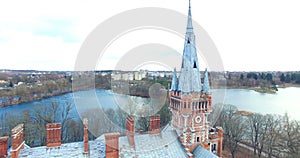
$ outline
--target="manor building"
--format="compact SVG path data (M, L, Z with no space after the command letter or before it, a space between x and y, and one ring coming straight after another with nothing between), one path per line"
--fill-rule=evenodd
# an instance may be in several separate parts
M85 157L128 158L153 158L157 157L162 158L178 157L183 158L205 158L222 157L223 129L220 127L212 128L207 116L212 112L212 95L210 89L208 73L206 69L202 82L195 44L195 35L193 29L190 2L189 7L181 70L178 77L175 68L174 70L171 88L168 95L169 101L169 108L172 114L172 119L170 123L161 129L160 116L150 116L150 132L141 134L137 133L135 127L135 118L131 116L127 116L126 121L126 132L121 134L119 133L106 133L94 140L88 140L88 119L83 119L83 123L84 127L83 132L84 134L82 142L65 143L61 143L61 123L51 123L46 125L46 146L30 148L23 139L23 125L21 124L12 129L11 140L13 145L8 150L8 143L9 137L0 137L0 157L10 157L15 158L19 157L23 158L28 157Z

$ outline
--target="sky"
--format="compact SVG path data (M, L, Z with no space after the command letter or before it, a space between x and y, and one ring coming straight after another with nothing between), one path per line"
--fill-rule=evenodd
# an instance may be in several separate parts
M107 1L101 0L88 1L68 0L60 1L56 0L42 1L36 1L32 0L20 1L10 0L12 1L0 1L0 69L47 70L74 70L74 66L80 47L87 37L99 24L117 14L132 9L144 7L159 7L174 10L183 14L187 14L188 4L188 0L111 0ZM215 44L220 54L226 71L300 71L300 64L298 56L300 52L300 1L296 0L222 0L212 0L208 1L192 0L192 13L193 19L199 23L207 32ZM153 42L158 41L163 44L165 43L173 49L181 53L183 48L183 39L179 38L169 34L151 30L143 30L129 33L123 36L110 45L105 56L99 61L97 69L103 70L112 69L124 53L132 48L138 47L140 43L132 39L148 39L143 42ZM127 46L125 50L122 44Z

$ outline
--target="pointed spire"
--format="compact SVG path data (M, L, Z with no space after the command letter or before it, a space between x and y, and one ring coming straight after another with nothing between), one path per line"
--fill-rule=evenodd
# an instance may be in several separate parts
M191 8L191 0L189 0L189 4L188 17L187 29L193 29L192 21Z
M193 30L192 18L191 11L191 0L189 0L189 4L188 15L187 24L186 33L185 46L188 42L188 44L192 44L195 45L194 41L195 37Z
M178 87L177 81L176 68L174 68L173 76L171 85L171 89L169 90L173 91L177 91Z
M204 74L203 90L206 94L210 94L210 89L209 80L207 68L206 67Z
M199 69L199 65L197 55L195 44L195 36L193 30L192 20L191 11L191 4L190 0L189 1L189 6L187 22L187 28L185 38L185 39L182 62L181 71L179 78L178 87L178 91L180 91L186 93L197 92L201 92L202 87L201 86L201 77Z

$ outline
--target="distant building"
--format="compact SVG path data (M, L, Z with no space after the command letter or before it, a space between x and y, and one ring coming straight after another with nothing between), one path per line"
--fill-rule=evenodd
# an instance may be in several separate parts
M5 80L0 80L0 84L7 84L9 82Z
M143 77L140 71L136 72L134 72L134 80L142 80L143 78Z
M111 76L113 80L130 80L128 81L137 80L141 80L145 78L146 78L147 74L147 72L142 70L138 71L114 71Z
M114 72L111 74L111 78L114 80L121 80L122 76L122 74L118 71L119 72Z
M17 84L18 86L24 84L24 82L18 82Z

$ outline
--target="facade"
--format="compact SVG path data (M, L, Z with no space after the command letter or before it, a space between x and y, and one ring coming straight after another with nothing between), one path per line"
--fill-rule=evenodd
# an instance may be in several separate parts
M221 157L222 155L222 147L223 131L221 127L217 127L216 129L212 128L208 120L208 116L212 111L212 95L210 91L207 68L204 73L203 82L201 82L201 77L195 44L195 36L193 29L191 11L191 7L189 4L188 18L183 53L180 75L177 78L176 69L174 70L171 87L169 94L169 107L172 113L172 117L171 126L176 130L182 144L189 155L193 155L193 153L198 146L200 146L216 154Z

